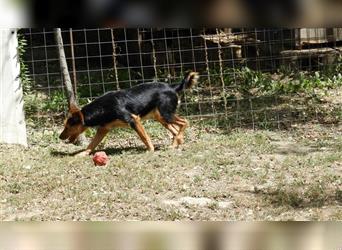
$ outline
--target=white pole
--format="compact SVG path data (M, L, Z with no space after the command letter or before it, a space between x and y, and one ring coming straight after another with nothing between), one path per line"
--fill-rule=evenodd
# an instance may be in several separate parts
M15 29L0 29L0 143L8 143L19 144L27 146L26 123L23 108L23 94L19 76L20 71L20 67L17 48L18 46L17 34Z

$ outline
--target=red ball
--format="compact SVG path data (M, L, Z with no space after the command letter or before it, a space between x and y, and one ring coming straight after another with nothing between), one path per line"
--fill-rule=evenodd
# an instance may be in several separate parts
M96 152L93 157L93 161L96 166L104 166L108 163L109 159L105 152L101 151L100 152Z

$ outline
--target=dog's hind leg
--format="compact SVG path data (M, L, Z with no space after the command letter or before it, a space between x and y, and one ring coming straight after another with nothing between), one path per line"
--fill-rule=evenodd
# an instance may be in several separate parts
M131 127L136 131L141 139L148 149L150 151L154 151L154 147L152 143L150 138L146 132L141 122L141 120L139 116L132 114L131 116L133 120L134 121L130 122Z
M160 98L160 103L159 103L157 111L155 113L155 119L160 122L163 126L171 132L173 136L173 142L178 141L182 142L182 139L175 139L182 137L183 132L181 131L185 129L186 128L182 128L187 125L187 122L180 121L176 120L179 119L174 115L176 111L178 103L178 98L176 94L172 92L165 92ZM174 142L173 145L175 144Z
M94 151L94 150L103 139L107 133L108 133L109 129L105 127L99 127L97 130L96 134L92 140L91 141L86 150L79 153L75 156L84 156L88 155Z
M158 110L155 113L155 119L160 122L163 126L171 132L173 136L173 140L172 147L176 147L179 145L184 143L184 132L189 123L188 122L187 120L183 118L176 115L173 115L171 112L167 113L165 111L161 114Z
M164 118L163 118L158 110L156 111L155 111L154 115L154 119L159 122L168 130L172 133L173 137L175 137L179 132L179 128L178 128L173 124L167 123Z

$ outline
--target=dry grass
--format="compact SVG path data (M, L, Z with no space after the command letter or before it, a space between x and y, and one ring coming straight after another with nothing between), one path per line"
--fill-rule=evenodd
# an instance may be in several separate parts
M229 133L205 130L194 125L188 130L186 142L180 149L174 150L167 148L171 141L166 132L157 125L149 123L147 127L159 149L153 153L145 152L142 144L133 132L124 130L113 131L101 146L110 157L110 164L105 167L95 167L92 163L91 157L77 158L70 155L82 147L64 144L58 140L58 128L41 131L35 130L29 131L30 147L0 145L0 220L7 220L342 220L342 193L341 189L342 163L342 126L327 127L316 125L307 125L288 131L268 131L236 130Z

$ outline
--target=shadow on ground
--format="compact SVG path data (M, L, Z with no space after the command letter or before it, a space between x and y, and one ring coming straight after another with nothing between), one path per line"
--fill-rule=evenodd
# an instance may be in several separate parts
M131 147L121 147L113 148L115 147L110 147L103 149L95 150L95 152L104 151L107 155L111 155L111 156L115 155L119 155L125 153L143 153L148 151L142 146L133 146ZM74 152L68 152L56 150L53 150L49 153L53 156L74 156L79 153L83 151L84 149L80 150L78 150ZM161 148L161 146L159 145L155 145L155 151L159 151Z

